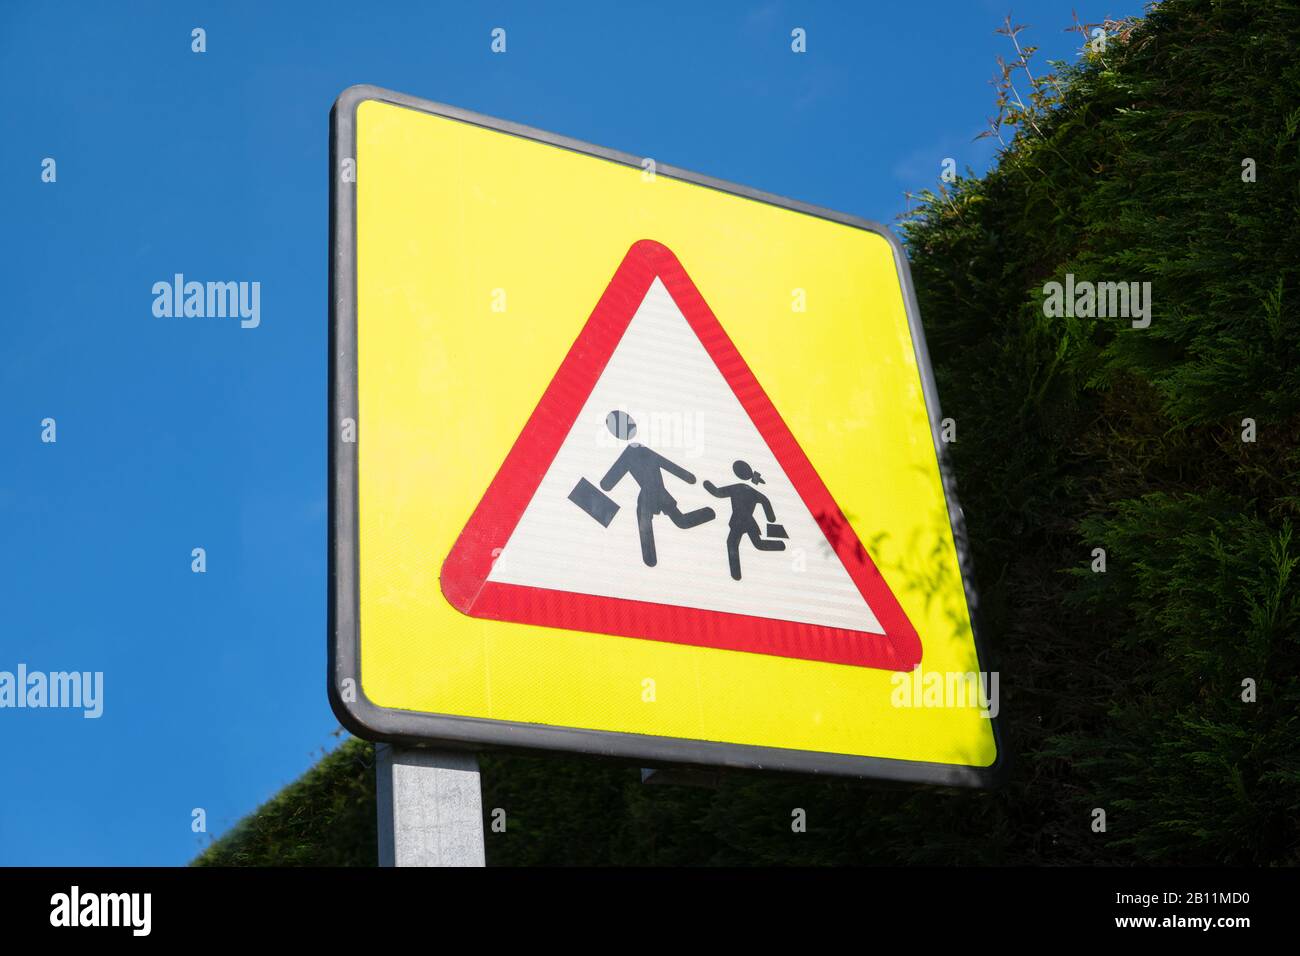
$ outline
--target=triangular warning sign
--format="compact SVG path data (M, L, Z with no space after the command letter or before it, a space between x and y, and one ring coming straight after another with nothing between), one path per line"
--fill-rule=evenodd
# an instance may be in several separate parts
M465 614L481 618L892 670L912 670L923 652L915 629L812 465L673 253L660 243L644 240L633 244L443 564L439 582L447 601Z

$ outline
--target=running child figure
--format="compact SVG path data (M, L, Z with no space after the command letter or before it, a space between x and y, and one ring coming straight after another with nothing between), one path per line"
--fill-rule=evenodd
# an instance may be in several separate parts
M786 548L783 540L764 540L754 515L755 508L761 504L770 525L776 521L774 510L767 496L745 482L751 482L755 485L764 483L762 478L746 461L738 460L733 463L733 472L742 482L719 488L706 479L703 483L704 489L717 498L730 498L732 508L727 541L727 550L731 577L738 582L742 578L739 554L739 545L742 538L748 536L756 549L763 551L780 551Z

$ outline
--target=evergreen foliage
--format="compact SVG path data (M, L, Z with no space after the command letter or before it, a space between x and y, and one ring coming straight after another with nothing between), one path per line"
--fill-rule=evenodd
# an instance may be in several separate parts
M1140 20L1109 24L1107 46L1039 76L1008 23L1017 58L1004 68L991 132L1004 142L996 168L923 195L903 227L945 413L959 423L953 454L1001 689L1008 744L1018 757L1007 788L993 793L868 786L825 780L732 776L716 789L643 786L636 770L576 758L487 755L483 758L485 810L507 808L508 832L486 834L490 864L1300 863L1300 541L1295 533L1300 447L1300 8L1294 0L1165 0ZM202 863L374 863L374 797L368 745L351 741L208 851ZM1151 327L1136 330L1127 319L1049 318L1043 313L1044 283L1088 280L1152 283ZM807 809L808 833L790 832L794 807ZM1092 809L1106 809L1107 832L1092 832ZM1106 549L1106 572L1091 570L1094 548ZM1257 182L1242 181L1246 158L1255 160ZM1244 419L1253 419L1257 440L1243 442ZM1255 684L1255 702L1242 700L1247 678Z
M196 866L374 866L377 862L377 826L373 745L352 738L322 758L320 762L212 844L193 862Z

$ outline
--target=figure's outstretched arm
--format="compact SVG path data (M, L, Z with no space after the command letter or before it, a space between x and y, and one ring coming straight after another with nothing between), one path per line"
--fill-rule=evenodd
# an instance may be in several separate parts
M695 484L696 478L692 473L670 461L657 453L654 453L656 458L662 469L674 475L689 484Z
M720 498L728 496L725 493L721 491L708 480L707 479L703 481L703 486L706 491L712 495Z
M616 460L604 477L599 482L601 489L607 492L611 491L614 487L629 470L629 455L630 449L625 449Z

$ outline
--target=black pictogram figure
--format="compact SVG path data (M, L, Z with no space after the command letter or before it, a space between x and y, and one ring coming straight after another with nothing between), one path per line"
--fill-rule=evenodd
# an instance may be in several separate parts
M657 560L652 523L655 514L665 514L678 528L689 529L712 520L717 515L712 508L703 508L683 514L674 498L665 489L662 474L667 472L689 484L697 482L694 475L645 446L630 440L636 433L636 424L627 413L615 410L610 412L606 419L607 427L616 437L629 443L599 484L604 491L611 491L625 475L630 475L640 488L636 511L643 561L648 566L655 567Z
M732 507L727 545L730 572L733 579L738 581L742 578L739 555L739 545L742 538L748 536L755 547L762 551L781 551L786 547L783 540L764 540L754 516L755 507L761 504L767 518L769 534L784 537L784 529L775 524L775 514L769 499L750 484L738 483L718 488L706 479L702 485L710 494L720 498L730 498ZM733 463L733 473L744 482L764 483L762 477L746 462L739 460Z

